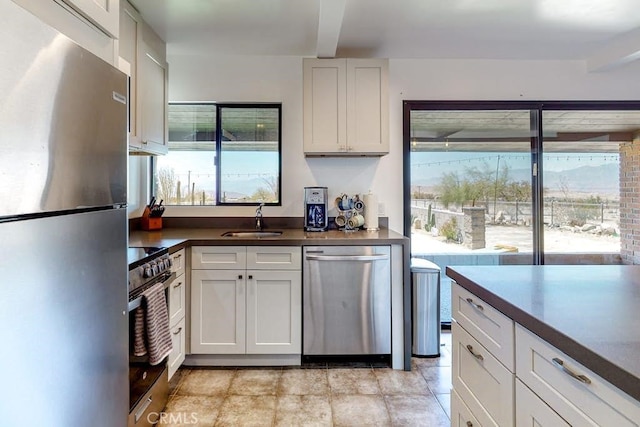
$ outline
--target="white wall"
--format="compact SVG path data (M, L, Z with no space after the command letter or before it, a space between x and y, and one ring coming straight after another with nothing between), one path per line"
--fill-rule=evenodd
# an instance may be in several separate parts
M331 199L344 191L350 194L372 191L378 195L382 212L390 218L390 228L402 232L402 101L408 100L640 100L640 63L636 62L617 70L599 73L587 73L584 62L578 61L431 60L390 59L390 137L391 153L381 158L304 158L302 146L302 59L298 57L235 57L231 56L189 57L173 56L169 59L169 101L268 102L282 102L283 177L282 207L265 207L265 215L282 216L302 216L302 187L314 185L328 186ZM167 210L165 215L184 216L251 216L255 212L253 207L180 207Z

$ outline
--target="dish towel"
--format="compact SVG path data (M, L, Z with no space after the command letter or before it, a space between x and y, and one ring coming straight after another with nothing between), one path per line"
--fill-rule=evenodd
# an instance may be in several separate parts
M134 331L134 356L142 356L149 353L149 363L152 365L158 365L172 350L172 344L167 306L163 284L157 283L142 293L142 303L136 310L134 314L135 318Z

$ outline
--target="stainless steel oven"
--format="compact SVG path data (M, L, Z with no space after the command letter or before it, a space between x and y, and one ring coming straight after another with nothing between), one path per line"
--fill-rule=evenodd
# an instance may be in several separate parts
M168 399L168 372L166 359L157 365L150 365L148 356L134 356L134 340L135 312L142 302L142 293L160 281L168 285L175 276L171 271L171 262L167 248L159 247L130 247L128 251L129 271L129 391L130 395L128 427L155 426Z

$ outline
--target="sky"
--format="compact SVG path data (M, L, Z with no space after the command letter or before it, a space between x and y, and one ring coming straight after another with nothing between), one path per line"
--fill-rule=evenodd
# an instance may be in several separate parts
M227 183L226 190L246 193L252 193L263 179L272 176L278 176L278 152L270 152L226 151L222 153L223 181ZM168 155L156 157L158 169L165 167L173 167L176 175L182 186L188 185L188 182L195 183L198 190L215 191L215 179L216 169L214 163L214 153L202 151L171 151Z

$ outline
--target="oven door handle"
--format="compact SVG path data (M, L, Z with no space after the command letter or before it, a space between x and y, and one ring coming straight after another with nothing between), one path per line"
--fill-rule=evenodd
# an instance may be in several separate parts
M159 282L163 282L164 284L163 288L166 290L169 286L172 281L177 278L176 272L171 272L171 274L167 276L163 275L159 277L155 280L149 283L146 287L148 288L154 285ZM142 295L139 296L132 300L128 302L128 311L130 312L137 308L141 306L142 299Z

